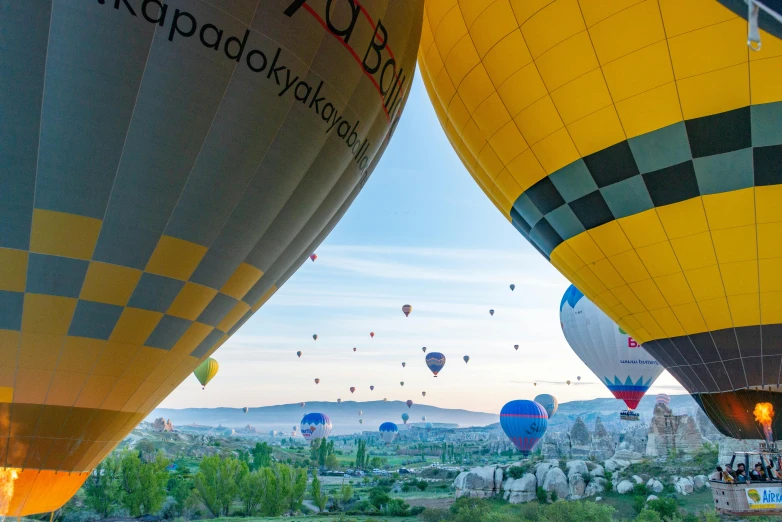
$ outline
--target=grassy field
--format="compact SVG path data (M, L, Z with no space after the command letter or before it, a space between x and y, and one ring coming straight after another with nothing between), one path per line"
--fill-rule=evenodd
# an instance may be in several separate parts
M615 519L633 519L637 514L633 507L633 495L623 495L613 492L603 496L602 502L615 508L616 512ZM684 508L690 513L694 513L712 509L713 505L712 494L710 489L706 489L686 496L677 496L680 502L680 506ZM584 501L594 501L593 498Z

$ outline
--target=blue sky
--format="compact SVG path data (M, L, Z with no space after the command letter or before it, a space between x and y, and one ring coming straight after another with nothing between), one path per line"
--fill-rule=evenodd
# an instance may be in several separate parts
M221 371L204 392L191 375L160 406L165 407L250 407L305 401L346 399L361 400L412 400L437 406L496 412L510 399L532 399L537 393L551 393L563 401L611 396L568 347L559 326L558 305L569 283L528 244L482 193L450 146L430 104L421 80L417 77L398 128L380 164L351 208L319 249L317 262L307 262L257 314L215 354ZM446 354L447 364L436 380L426 367L421 347ZM685 393L678 383L665 371L650 392ZM567 386L563 382L581 375L583 385ZM406 319L401 310L402 304L411 304L414 312ZM538 380L557 381L561 384L524 384ZM462 356L470 355L470 364L463 363ZM351 397L349 386L358 388Z

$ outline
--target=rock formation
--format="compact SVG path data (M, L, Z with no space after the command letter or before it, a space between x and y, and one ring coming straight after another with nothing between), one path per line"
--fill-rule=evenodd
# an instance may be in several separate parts
M588 458L591 450L591 445L592 437L585 423L581 418L577 418L570 431L570 456L573 458Z
M645 454L650 457L662 457L681 453L690 454L702 447L703 439L694 418L688 415L674 415L670 408L661 402L655 406L653 417L650 424Z
M156 419L153 423L152 428L154 431L163 432L173 432L174 430L173 425L170 420L171 419L165 420L161 417Z
M600 460L604 460L612 456L616 448L616 445L613 437L608 431L599 417L595 420L595 429L592 437L590 457Z

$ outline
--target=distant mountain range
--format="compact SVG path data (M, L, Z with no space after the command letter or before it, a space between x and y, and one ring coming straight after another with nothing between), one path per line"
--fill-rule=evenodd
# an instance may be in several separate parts
M422 416L426 417L427 422L456 424L460 427L483 426L499 422L499 415L458 409L449 409L426 405L415 404L409 409L405 403L400 401L376 401L366 402L345 401L341 403L331 402L309 402L302 408L299 403L252 408L245 414L241 408L197 408L177 409L157 408L145 419L150 422L159 417L171 420L175 427L190 424L239 428L249 425L261 433L277 430L285 433L290 432L293 425L298 425L304 413L319 412L328 415L333 425L332 433L336 435L347 434L376 429L382 422L391 421L403 425L401 415L407 412L409 416L409 423L422 423ZM359 419L364 419L363 425L359 423ZM360 409L363 415L357 415Z
M401 401L376 401L366 402L344 401L342 403L330 402L308 402L303 409L299 404L290 404L252 408L245 414L241 408L197 408L177 409L159 408L154 410L146 420L150 422L159 417L170 419L175 427L190 424L239 428L249 425L262 433L273 430L289 432L292 426L299 423L303 414L310 412L320 412L329 416L334 426L333 433L337 435L354 433L375 428L387 420L402 425L401 415L406 412L410 417L409 423L420 423L423 415L428 422L457 424L460 428L492 425L499 422L499 414L442 408L434 406L414 404L410 409ZM589 400L561 403L557 412L550 422L550 428L566 428L579 416L591 427L598 416L608 425L618 421L619 411L625 408L624 402L611 398L598 398ZM671 395L670 406L675 413L694 415L699 407L689 395ZM648 421L651 417L655 403L655 395L648 395L642 399L636 411L640 413L642 420ZM359 425L359 419L364 419L364 423ZM358 415L360 409L363 415Z

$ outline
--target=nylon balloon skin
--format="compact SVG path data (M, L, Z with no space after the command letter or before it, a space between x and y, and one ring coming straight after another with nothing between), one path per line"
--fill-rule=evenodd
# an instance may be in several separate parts
M391 422L385 422L380 425L379 430L382 440L388 444L392 442L396 437L398 433L398 427L395 423Z
M419 70L444 131L474 180L510 223L571 282L649 352L685 387L724 436L759 439L764 433L752 414L755 403L770 402L782 412L782 298L782 211L779 204L782 193L782 40L761 31L762 48L758 53L747 49L747 3L740 0L656 1L623 2L561 0L541 3L501 0L491 3L426 0L424 26L419 53ZM782 416L776 414L772 428L778 439L782 434ZM780 24L766 27L778 36Z
M420 32L422 0L363 2L350 38L332 28L348 19L349 1L329 2L333 17L326 17L326 3L265 0L220 1L170 0L166 14L159 11L160 2L75 0L2 1L0 28L3 70L0 78L0 163L3 167L0 210L0 347L18 347L3 353L0 377L0 421L9 450L1 453L0 466L20 470L5 516L55 511L69 499L97 463L276 292L332 230L368 179L398 118L409 89ZM56 431L35 430L53 418L72 419Z
M547 394L540 394L534 398L534 401L543 406L546 412L549 420L551 419L556 412L558 408L558 401L553 395Z
M332 429L332 423L327 415L320 413L307 413L302 419L300 423L300 431L305 440L310 441L321 439L327 439Z
M217 361L210 357L200 364L193 372L197 379L201 384L204 387L215 377L219 369L219 365Z
M405 425L409 419L409 415L407 413L403 413L401 416L401 417L403 421Z
M441 371L445 364L446 360L445 356L439 352L430 352L426 355L425 360L427 367L431 370L435 377L437 377L439 372Z
M617 399L623 400L630 409L635 409L643 396L663 370L661 365L627 334L622 332L618 326L610 318L583 295L575 286L571 285L564 294L560 306L560 321L563 333L568 343L576 354L592 372L601 380Z
M502 429L517 449L524 455L529 455L533 450L535 446L545 433L548 423L548 416L543 406L534 401L524 400L515 400L505 404L500 413L500 422Z

